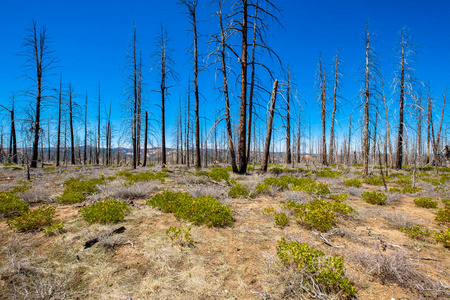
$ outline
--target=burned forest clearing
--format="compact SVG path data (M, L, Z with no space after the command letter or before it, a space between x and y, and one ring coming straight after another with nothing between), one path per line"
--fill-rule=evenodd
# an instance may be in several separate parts
M450 194L450 170L446 168L425 168L414 170L408 167L401 171L385 170L382 178L378 169L374 169L372 175L363 179L359 165L321 168L305 165L295 167L272 163L267 173L256 172L250 165L247 175L232 174L231 168L220 166L198 169L174 166L162 169L156 166L137 169L93 166L73 167L50 167L32 170L30 182L19 165L5 164L0 171L0 299L323 299L339 299L356 297L362 299L391 299L448 298L450 294Z

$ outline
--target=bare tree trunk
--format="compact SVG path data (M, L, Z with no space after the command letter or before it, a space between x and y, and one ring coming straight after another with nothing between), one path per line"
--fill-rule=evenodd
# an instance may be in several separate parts
M422 102L422 95L423 94L419 93L417 107L417 122L418 148L418 153L419 161L422 154L423 149L422 148Z
M279 81L275 80L270 101L270 107L268 120L267 125L266 139L263 158L260 170L264 172L267 172L267 167L269 158L270 148L271 139L273 124L273 120L275 107L277 90L278 82Z
M186 133L186 160L187 166L189 169L190 165L190 146L189 142L190 142L189 138L190 138L189 134L190 130L190 78L189 80L188 87L188 91L187 104L185 107L185 117L186 125L185 123Z
M222 69L223 81L223 90L225 103L226 125L227 134L228 140L228 147L230 154L231 166L234 174L239 172L236 162L236 156L234 148L232 132L231 117L231 112L229 100L228 82L227 77L226 54L226 34L224 30L223 23L221 8L221 4L219 0L219 22L221 33L220 40L221 44L220 49L220 56ZM242 104L242 98L241 100L241 106ZM245 115L245 108L244 113ZM244 127L245 129L245 122ZM242 108L241 111L242 114Z
M88 95L86 91L85 113L84 128L84 149L83 154L84 152L83 161L84 165L88 164L87 163L87 117L88 99Z
M290 117L290 71L288 68L287 73L287 83L286 92L287 92L286 99L286 129L286 164L290 164L291 162L291 138Z
M352 132L351 128L352 124L352 119L350 114L349 123L349 129L348 142L347 159L347 164L350 165L350 160L351 144L351 136Z
M101 100L100 83L99 85L98 104L98 122L97 135L96 160L96 164L99 165L100 158L100 154L101 140L100 141L101 133L101 110Z
M301 157L301 106L299 101L298 117L298 121L297 138L297 163L300 163Z
M144 142L144 157L143 166L145 167L147 164L147 156L148 150L147 152L148 142L148 111L145 111L145 125Z
M322 119L322 164L324 165L328 165L327 157L326 144L326 121L325 123L326 117L326 80L324 71L322 67L320 55L319 57L319 70L320 92L321 111Z
M445 108L446 98L447 88L446 90L443 97L442 111L441 116L439 128L437 135L436 146L435 145L437 157L434 159L436 159L436 163L439 164L441 163L440 154L439 156L440 141L442 126L445 112Z
M36 79L35 77L36 87L35 117L34 120L34 136L32 156L30 167L33 168L37 168L38 153L40 129L41 131L40 125L41 105L43 88L42 83L44 71L50 66L51 62L45 63L44 60L49 52L46 43L47 39L46 28L42 27L38 37L37 23L33 21L29 36L25 43L30 49L30 62L34 61L36 73Z
M330 151L329 158L331 163L333 162L334 152L334 133L335 115L337 107L337 98L338 80L339 76L338 69L339 58L338 54L338 50L337 49L335 60L335 70L334 79L333 100L333 108L331 121L330 138Z
M427 165L430 161L430 138L431 130L433 126L432 121L432 112L431 93L431 89L429 85L428 86L428 111L427 118L428 122L427 135L427 154L426 163Z
M141 154L140 150L141 142L141 115L142 93L142 61L141 56L140 54L138 69L138 88L137 109L137 114L136 135L136 165L139 166L140 164L140 158Z
M73 113L73 90L71 85L69 85L69 122L70 126L71 146L71 164L74 165L76 164L75 157L75 153L74 134Z
M385 96L384 86L384 82L382 79L382 95L384 104L386 120L386 137L388 145L389 151L389 166L392 167L393 163L392 147L391 144L390 131L389 116L388 112L387 103Z
M363 149L362 153L363 157L362 163L363 169L363 177L366 177L368 175L369 155L369 108L370 86L369 87L370 79L370 62L369 64L370 58L369 59L370 51L370 37L369 30L367 24L366 31L365 41L366 45L366 50L365 73L365 79L364 102L364 121L363 144Z
M403 157L403 141L404 135L403 137L404 127L404 105L405 99L404 101L405 78L405 41L404 30L402 30L402 35L401 58L401 62L400 85L400 92L399 123L398 136L397 143L396 156L396 160L395 169L402 169Z
M58 117L57 134L57 138L56 157L56 166L60 166L60 154L61 134L61 128L62 108L62 77L61 75L60 82L59 90L58 105Z
M242 0L242 21L241 25L242 43L242 52L240 60L241 64L241 74L240 76L241 80L240 107L240 115L239 138L238 150L239 170L239 174L245 174L247 168L246 145L246 130L247 96L247 50L248 46L247 41L247 34L248 28L247 19L248 15L247 13L248 5L247 0Z
M259 6L258 5L258 0L256 0L255 12L253 24L253 34L252 51L251 74L250 93L249 97L248 110L247 142L246 151L247 162L251 161L250 160L250 155L251 135L251 131L253 111L253 103L255 83L255 50L256 46L257 28L257 22L258 20L257 15Z

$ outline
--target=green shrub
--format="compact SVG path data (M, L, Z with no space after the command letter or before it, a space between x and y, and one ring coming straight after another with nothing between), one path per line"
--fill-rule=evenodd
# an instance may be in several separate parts
M331 185L323 182L317 182L313 181L313 182L309 184L299 185L293 185L291 186L291 190L296 191L301 191L305 192L309 194L320 196L325 196L332 192L331 191Z
M400 193L403 191L401 189L393 187L394 188L389 188L389 192L394 193Z
M20 216L7 219L7 223L10 228L14 228L20 231L34 230L38 230L42 228L51 224L54 216L55 208L44 205L37 209L31 210L25 212Z
M9 192L13 194L20 193L22 193L26 191L27 190L31 189L31 186L29 185L22 185L20 186L14 186Z
M43 168L43 171L48 172L55 171L56 168L54 166L51 166Z
M230 175L226 168L221 168L215 167L217 168L212 168L210 172L207 173L208 176L213 180L218 181L223 180L227 181L230 179Z
M327 256L321 251L315 249L306 243L292 242L287 242L284 236L278 241L277 254L281 262L287 266L292 266L298 269L300 273L305 274L304 278L311 278L311 282L306 280L302 283L312 290L312 284L319 284L323 290L330 290L341 291L348 296L352 296L356 295L356 291L349 279L345 276L343 260L342 256Z
M255 193L258 194L263 194L269 191L270 190L270 186L264 183L258 183L256 187L255 188Z
M64 230L64 224L61 222L54 222L56 223L52 223L50 227L45 228L44 231L45 234L50 236L59 234L63 232Z
M97 202L89 206L82 207L79 211L85 220L89 223L97 223L104 224L117 223L123 220L126 213L130 210L129 206L125 203L114 199L108 199L103 201Z
M395 183L401 185L408 185L408 186L412 185L411 179L407 178L400 178L396 180Z
M418 192L422 190L420 187L406 186L404 186L401 190L402 193L408 193L413 194Z
M354 162L353 167L360 167L363 165L360 163L355 163Z
M376 205L384 205L387 198L387 197L384 193L375 191L370 192L368 191L369 192L365 192L362 194L362 198L368 203Z
M162 212L169 213L174 213L174 216L178 219L186 219L192 222L196 225L204 224L210 227L214 226L218 227L231 226L233 219L233 214L229 207L221 204L218 200L209 196L195 198L188 193L174 192L166 190L161 194L157 194L146 202L150 207L158 207Z
M122 176L127 178L133 176L133 173L129 172L131 171L125 170L118 170L120 171L116 171L116 176Z
M61 196L57 198L57 202L62 203L79 203L85 200L86 196L84 194L77 192L76 192L69 190L65 190Z
M178 243L179 244L181 248L185 246L189 246L190 247L194 246L194 241L190 234L191 227L187 227L187 228L183 230L181 228L173 227L175 226L170 226L168 230L166 232L166 237L170 239L172 242L172 246L176 243Z
M415 199L414 201L415 205L420 207L429 208L436 208L438 204L438 202L437 201L433 201L432 202L431 197L421 197L423 198Z
M322 171L317 171L316 174L319 177L332 178L336 178L341 176L341 173L337 171L325 170L320 170Z
M0 192L0 214L4 214L12 212L17 212L21 214L22 213L27 212L29 208L28 205L15 195L9 192Z
M12 171L23 171L25 170L21 167L14 167L13 166Z
M435 233L434 236L435 240L439 242L443 243L444 247L450 249L450 229L446 229L448 230L440 230L440 231Z
M450 172L450 167L442 167L437 169L441 172Z
M270 186L273 186L278 187L282 189L288 189L290 185L297 185L297 186L314 184L315 180L308 178L297 178L293 176L287 176L285 175L278 178L272 177L266 178L264 179L264 183Z
M347 193L344 193L340 194L330 194L328 197L333 200L337 202L346 202L344 201L348 200L349 196Z
M425 182L427 182L435 186L437 186L441 185L441 182L439 178L432 178L422 177L421 180Z
M423 226L421 225L416 225L416 226L408 228L404 227L401 227L400 230L401 231L405 233L406 233L409 238L414 239L423 240L424 238L425 237L429 236L433 233L432 232L431 230L423 230Z
M236 198L242 198L240 197L246 198L250 197L250 190L248 186L244 184L244 185L237 183L237 184L230 188L228 194L229 197Z
M127 175L123 175L126 177L126 181L128 185L132 185L137 182L142 182L146 181L157 180L161 182L165 182L165 178L171 176L165 171L161 171L157 173L149 172L145 172L134 174L130 173Z
M270 216L268 215L273 215L277 212L276 211L274 207L267 207L269 208L265 208L263 211L263 215Z
M333 202L329 202L329 201L317 199L313 201L305 204L301 203L296 203L290 200L286 202L281 202L282 206L294 213L298 223L302 224L307 227L316 229L323 232L327 231L335 225L337 219L335 213L338 213L345 216L348 216L354 213L354 209L345 203Z
M446 205L450 205L450 198L446 198L448 199L442 199L441 201L444 205L448 206Z
M383 185L383 181L381 177L366 177L368 178L364 178L364 183L365 183L377 186L381 186Z
M448 205L447 204L444 208L440 208L436 214L436 216L435 220L442 223L446 224L450 224L450 206Z
M290 219L286 214L281 212L274 215L274 220L275 226L277 226L281 228L283 228L287 226L290 220Z
M12 163L4 163L3 166L13 166L16 164Z
M353 178L355 179L350 179L344 180L344 185L348 187L355 187L359 188L362 187L362 183L361 182L358 178Z

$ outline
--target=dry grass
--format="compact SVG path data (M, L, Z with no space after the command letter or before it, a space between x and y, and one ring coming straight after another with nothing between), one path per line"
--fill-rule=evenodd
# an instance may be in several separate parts
M334 193L347 193L351 196L348 202L359 214L357 218L339 219L336 227L320 236L292 221L283 229L274 226L273 218L262 215L264 208L272 207L281 212L280 201L290 200L301 203L313 201L315 197L295 190L281 193L275 188L252 199L230 199L227 195L228 187L213 183L205 176L194 176L192 168L184 172L175 171L165 182L139 182L131 186L123 186L123 177L99 186L97 194L88 197L88 201L115 198L133 202L132 209L121 224L110 226L86 223L78 214L79 207L89 204L52 204L56 209L56 221L65 223L65 232L56 236L47 236L40 232L16 234L8 228L4 219L0 220L0 299L77 299L312 299L340 299L340 295L324 293L321 289L305 289L312 284L311 279L294 269L281 266L276 257L276 241L285 235L289 240L304 242L330 255L344 255L346 269L358 290L358 297L362 299L419 298L419 293L430 298L449 297L448 283L443 280L450 272L450 257L447 250L440 244L424 240L417 244L397 229L422 224L435 231L439 228L432 211L424 211L414 206L411 196L389 193L386 207L371 206L361 201L361 193L374 187L348 188L342 185L343 178L320 180L331 184ZM233 227L219 229L197 226L177 220L174 216L149 207L144 202L162 189L185 191L196 197L210 195L235 210ZM124 168L107 168L95 166L81 168L63 167L51 172L32 170L31 189L18 195L24 200L35 205L50 201L64 190L62 182L72 177L96 178L101 174L109 177ZM171 225L180 228L190 227L195 246L181 248L166 238L166 231ZM0 190L9 190L25 177L23 173L0 169ZM231 175L238 183L247 185L254 191L255 186L274 174ZM89 249L83 249L84 243L94 237L100 237L98 243ZM160 166L142 168L132 172L161 171ZM111 231L125 225L125 233L111 235ZM420 193L426 193L428 184L418 180L417 185L426 189ZM428 260L411 259L419 256L432 258ZM432 197L443 194L433 189ZM326 244L324 238L332 245Z

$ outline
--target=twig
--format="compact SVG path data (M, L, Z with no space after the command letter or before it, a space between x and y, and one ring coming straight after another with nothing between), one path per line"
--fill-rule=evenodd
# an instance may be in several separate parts
M407 258L412 259L422 260L433 261L441 261L443 260L435 258L429 257L414 257L410 256Z
M331 247L339 248L343 248L345 246L340 246L334 245L330 242L320 233L313 231L312 230L312 234L316 235L317 236L323 240L325 244Z

